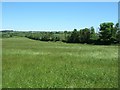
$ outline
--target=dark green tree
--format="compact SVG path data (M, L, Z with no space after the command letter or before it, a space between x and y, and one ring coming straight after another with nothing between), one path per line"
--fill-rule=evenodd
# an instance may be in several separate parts
M82 43L89 43L90 41L90 30L87 28L83 29L81 29L79 33L79 39L81 40L78 40Z
M79 43L79 34L77 30L78 29L74 29L70 36L68 36L68 38L67 42L72 43Z
M65 38L65 42L67 39L67 31L64 31Z
M115 26L116 32L116 39L120 44L120 27L118 22Z
M90 39L92 40L96 40L96 35L94 27L91 27L90 30Z
M102 44L110 44L112 36L113 31L114 33L114 29L113 25L115 25L111 22L107 22L109 23L104 23L100 24L100 33L99 37L101 41L102 42L104 43Z

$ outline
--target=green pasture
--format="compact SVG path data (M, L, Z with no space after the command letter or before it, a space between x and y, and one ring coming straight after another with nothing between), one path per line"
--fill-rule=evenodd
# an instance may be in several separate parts
M2 41L2 87L5 88L57 88L111 88L115 87L114 88L118 87L118 46L108 45L110 46L98 45L78 44L69 44L61 42L45 42L28 39L26 38L21 38L17 37L15 38L4 38Z

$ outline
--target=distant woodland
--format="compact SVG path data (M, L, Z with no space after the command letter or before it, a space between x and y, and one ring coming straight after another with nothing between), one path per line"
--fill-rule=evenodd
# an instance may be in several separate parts
M120 34L119 23L113 24L115 23L109 22L104 22L106 23L101 23L99 29L98 33L97 31L96 33L94 27L87 28L81 29L79 30L75 29L72 31L55 31L51 32L35 31L20 31L6 30L0 31L3 33L0 33L2 38L19 37L24 37L35 40L46 41L52 41L57 42L55 41L60 41L68 43L81 43L100 45L105 45L116 44L120 43Z

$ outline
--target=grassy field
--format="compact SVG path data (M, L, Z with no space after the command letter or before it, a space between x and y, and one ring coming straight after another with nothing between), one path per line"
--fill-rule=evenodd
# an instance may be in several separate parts
M118 56L118 47L116 46L106 46L79 44L68 44L60 42L44 42L32 40L25 38L10 38L6 39L3 39L3 48L2 46L3 51L2 55L3 55L2 63L3 67L2 66L3 72L3 88L11 87L16 88L47 88L45 87L52 88L56 88L54 87L61 88L105 88L118 87L118 62L117 64Z
M0 89L2 89L2 39L0 37ZM1 32L0 35L1 37Z

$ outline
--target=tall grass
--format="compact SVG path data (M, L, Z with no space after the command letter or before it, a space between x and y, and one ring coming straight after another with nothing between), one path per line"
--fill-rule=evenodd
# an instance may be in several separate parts
M2 39L0 38L0 89L2 89ZM2 36L0 35L0 36ZM0 33L1 34L1 33Z
M6 39L3 39L3 54L2 52L3 59L2 63L3 67L3 88L11 87L16 88L68 88L107 88L118 87L118 69L117 65L118 55L118 47L116 46L98 46L94 45L78 44L68 44L60 42L46 42L36 41L25 38L10 38Z

